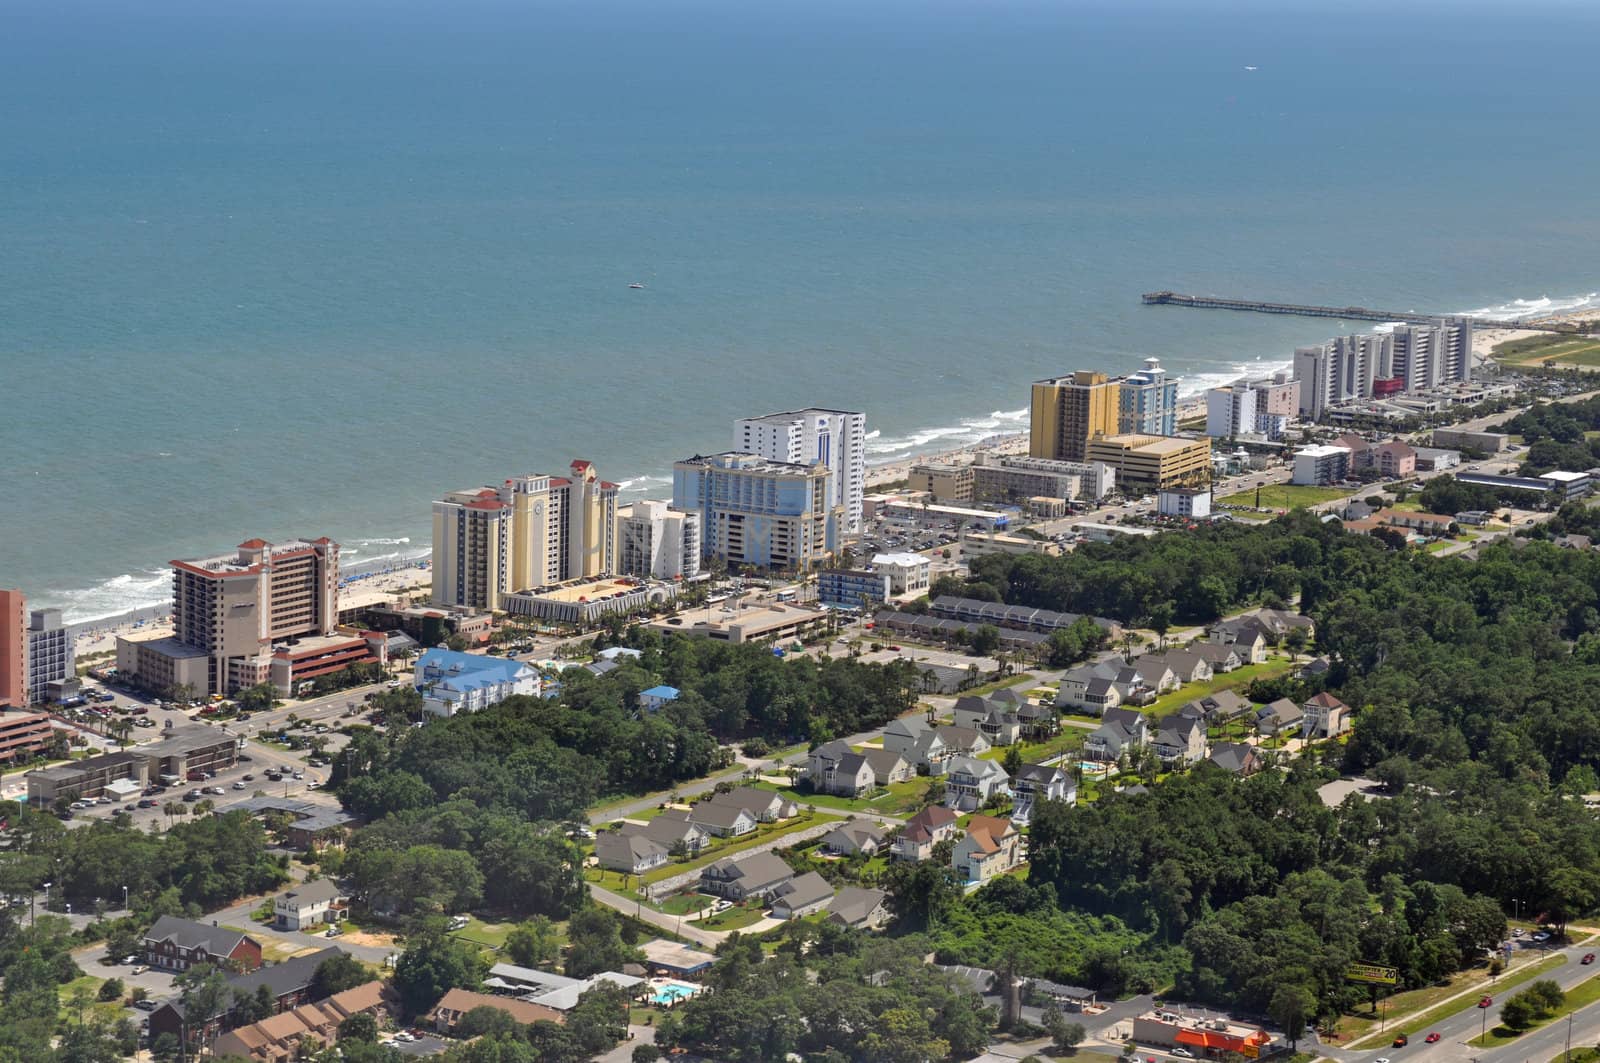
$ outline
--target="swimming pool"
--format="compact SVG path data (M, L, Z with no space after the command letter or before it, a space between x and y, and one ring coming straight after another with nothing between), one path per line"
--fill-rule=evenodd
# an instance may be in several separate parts
M659 1005L671 1005L694 996L699 988L678 983L666 983L656 987L650 998L653 1003Z

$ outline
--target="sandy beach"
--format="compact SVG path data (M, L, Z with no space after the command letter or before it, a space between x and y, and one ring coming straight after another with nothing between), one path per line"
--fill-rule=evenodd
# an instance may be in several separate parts
M113 618L73 626L76 656L81 660L91 655L114 652L117 638L138 634L141 639L170 637L173 633L170 607L154 607ZM431 573L425 562L366 573L356 572L345 577L340 589L341 608L363 604L374 604L387 599L405 597L410 592L431 586Z
M1489 360L1493 348L1502 343L1544 334L1534 330L1507 328L1474 329L1473 338L1473 358L1481 363ZM1600 319L1600 310L1591 308L1542 316L1533 320L1543 323L1589 321Z
M866 485L869 490L878 486L907 479L913 466L920 464L935 463L969 464L978 453L1001 455L1027 454L1029 441L1026 433L994 437L972 445L940 452L915 455L886 464L869 466L866 475Z

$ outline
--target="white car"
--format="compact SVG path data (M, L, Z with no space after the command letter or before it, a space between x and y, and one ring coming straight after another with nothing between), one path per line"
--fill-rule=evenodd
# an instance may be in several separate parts
M1183 1058L1194 1058L1193 1053L1187 1049L1182 1047L1173 1048L1171 1055Z

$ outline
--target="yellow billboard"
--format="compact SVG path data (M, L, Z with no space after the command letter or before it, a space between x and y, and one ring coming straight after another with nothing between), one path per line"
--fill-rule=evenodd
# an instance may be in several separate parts
M1347 970L1347 980L1355 982L1391 986L1398 983L1398 972L1396 968L1358 962L1350 964Z

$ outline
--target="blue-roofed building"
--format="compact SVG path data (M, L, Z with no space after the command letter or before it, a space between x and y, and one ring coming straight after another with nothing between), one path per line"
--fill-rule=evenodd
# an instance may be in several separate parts
M680 695L680 691L676 688L664 685L660 685L641 692L638 697L641 709L648 712L656 712L665 705L677 699Z
M432 714L448 717L458 713L478 711L517 694L540 695L540 675L532 666L516 660L434 648L428 650L417 660L414 671L414 685L424 699L424 708Z

